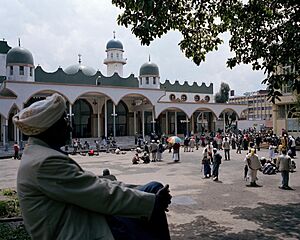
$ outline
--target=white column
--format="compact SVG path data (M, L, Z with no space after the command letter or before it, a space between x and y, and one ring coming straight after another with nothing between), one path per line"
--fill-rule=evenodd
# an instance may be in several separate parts
M105 121L104 125L106 126L104 126L105 130L105 137L107 138L108 137L107 134L107 100L105 97L104 102L104 123Z
M8 121L5 117L4 120L5 118L5 124L3 126L3 145L5 149L6 152L8 149L7 147L9 146L7 146L8 142L8 131L7 133L8 129Z
M18 145L20 145L20 132L18 128L16 128L17 137L16 135L16 137Z
M142 131L143 141L145 138L145 121L144 114L144 110L142 110Z
M175 135L177 135L177 112L175 110Z
M97 99L97 137L100 138L101 136L101 132L100 117L100 109L101 111L100 106L100 99Z
M113 136L115 139L116 135L116 131L115 120L116 116L115 109L115 105L113 102L113 114L112 112L113 120Z
M136 135L137 131L137 125L136 127L137 123L136 119L137 121L136 116L136 111L133 112L134 122L134 135Z
M223 129L224 135L225 133L225 125L226 127L225 118L225 112L223 112L223 126L224 124Z
M69 122L71 129L72 127L72 119L73 115L72 110L72 105L73 104L69 103ZM72 137L73 139L72 132L71 130L70 135L70 144L72 145L73 142Z
M169 134L168 127L168 113L166 110L166 125L165 134L168 135Z
M152 125L153 133L155 133L155 124L154 111L154 107L152 110Z

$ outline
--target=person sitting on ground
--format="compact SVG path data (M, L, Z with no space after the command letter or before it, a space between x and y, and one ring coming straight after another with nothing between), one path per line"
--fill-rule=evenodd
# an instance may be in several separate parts
M118 146L115 150L115 154L120 154L121 152L120 148Z
M262 169L263 174L272 175L272 174L276 174L276 165L272 163L272 161L271 160L267 160L263 166Z
M113 181L117 180L117 178L113 175L111 174L109 169L104 169L103 172L102 176L100 176L98 177L109 179Z
M89 157L90 156L94 156L94 150L92 149L91 148L88 152Z
M137 152L132 159L132 164L139 164L140 158Z
M152 239L170 240L166 212L171 201L169 185L164 186L158 182L151 182L145 185L133 187L118 181L112 181L98 177L93 173L83 170L80 165L61 150L70 136L71 129L66 112L66 100L60 95L56 93L43 100L39 101L22 110L13 117L13 121L23 134L29 136L28 144L24 150L17 175L17 192L24 222L27 231L33 240L48 239L66 240L71 239Z
M143 163L147 164L150 163L150 158L148 153L146 152L144 152L144 155L140 158L143 162Z

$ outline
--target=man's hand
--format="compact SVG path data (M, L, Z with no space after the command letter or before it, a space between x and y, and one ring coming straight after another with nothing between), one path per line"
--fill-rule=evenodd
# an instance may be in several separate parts
M156 194L156 198L155 207L158 209L160 209L167 212L169 211L168 208L169 204L171 203L171 199L172 197L170 193L169 186L167 183L164 187L159 190Z

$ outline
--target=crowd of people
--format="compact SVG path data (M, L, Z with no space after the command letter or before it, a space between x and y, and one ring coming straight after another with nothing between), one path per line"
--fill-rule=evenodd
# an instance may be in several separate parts
M201 148L202 152L201 160L202 166L203 178L211 178L215 181L219 181L219 168L223 161L231 161L231 152L234 151L238 154L245 153L244 162L244 179L250 183L246 186L253 187L259 187L262 185L256 184L258 171L268 175L275 174L280 172L282 176L282 183L280 188L285 189L290 189L288 182L288 173L294 171L296 167L295 159L296 155L296 140L292 135L288 136L286 131L282 129L282 134L278 137L270 131L256 131L255 127L247 130L235 132L229 132L225 134L221 132L199 135L192 135L183 139L181 143L177 143L173 144L168 142L168 138L162 139L152 140L150 144L146 141L142 143L137 141L138 146L135 154L132 160L133 164L154 162L162 160L162 155L165 150L172 154L172 159L175 163L180 161L180 150L182 147L184 152L192 152ZM268 156L258 156L262 146L268 149Z

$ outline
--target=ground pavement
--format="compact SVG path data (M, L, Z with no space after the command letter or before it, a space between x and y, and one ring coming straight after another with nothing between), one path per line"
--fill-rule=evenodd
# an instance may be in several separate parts
M270 240L277 239L300 239L300 175L298 171L290 175L290 185L296 190L292 191L282 190L278 188L281 178L280 174L272 175L264 175L259 171L258 176L258 183L264 186L260 188L251 188L244 186L248 183L243 180L243 172L245 151L238 155L232 149L230 161L223 161L220 170L219 182L215 182L210 179L202 179L201 165L202 149L192 152L181 152L181 163L172 163L171 156L167 151L163 153L163 161L147 164L131 165L131 159L135 153L129 152L123 155L117 155L109 153L102 153L98 156L74 156L74 159L80 163L84 169L100 174L104 168L109 168L118 180L128 183L141 184L154 180L169 184L173 198L167 214L170 225L172 240L193 239L266 239ZM15 187L16 172L20 161L11 159L0 159L0 188ZM267 150L261 150L258 155L267 157ZM297 167L300 166L296 159Z

